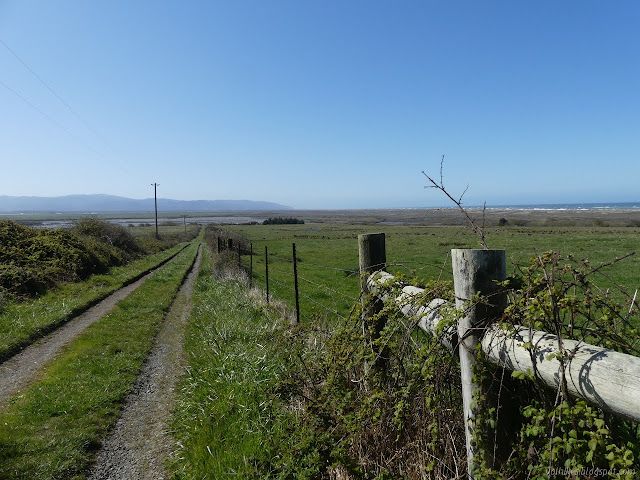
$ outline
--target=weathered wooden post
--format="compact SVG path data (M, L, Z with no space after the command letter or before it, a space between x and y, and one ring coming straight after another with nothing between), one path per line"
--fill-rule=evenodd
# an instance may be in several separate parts
M298 280L297 265L296 250L296 246L294 242L292 245L293 253L294 281L295 298L296 310L296 323L300 324L300 314L299 295Z
M227 249L231 251L233 250L233 240L232 238L228 238L227 241Z
M265 244L265 268L266 288L266 301L268 305L269 303L269 279L268 258L268 248Z
M253 244L251 241L250 246L250 262L249 281L249 288L252 288L253 267Z
M386 254L385 233L374 233L358 235L359 256L360 288L362 299L369 293L369 289L367 285L367 279L369 275L377 271L386 269ZM371 303L363 304L369 308L363 309L362 317L367 330L371 329L371 336L370 340L372 343L379 338L387 320L379 315L383 307L383 302L377 298ZM384 369L387 355L385 351L379 351L374 347L376 354L376 359L374 366L379 369ZM369 328L370 318L378 317Z
M472 437L478 433L476 426L476 415L477 407L474 403L474 395L482 385L482 381L474 381L473 369L476 362L477 347L481 339L484 328L494 320L500 319L506 305L506 296L497 282L506 280L506 256L504 250L488 250L455 249L451 250L454 281L454 288L457 308L464 309L464 316L458 324L459 351L468 466L469 478L474 479L474 470L481 462L477 456L483 454L472 447ZM471 301L478 294L482 295L483 301ZM494 453L485 451L485 456Z
M217 238L217 253L219 254L221 252L222 248L222 241L219 235Z
M372 234L363 234L358 236L359 256L359 266L361 282L361 291L368 291L366 284L366 277L376 271L386 269L386 258L385 233L374 233Z

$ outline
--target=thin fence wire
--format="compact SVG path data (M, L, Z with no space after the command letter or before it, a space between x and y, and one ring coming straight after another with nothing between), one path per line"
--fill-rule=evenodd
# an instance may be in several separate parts
M308 266L317 268L328 269L348 273L355 274L360 272L357 270L348 269L319 265L300 260L298 260L298 266ZM269 254L270 257L279 260L290 263L293 263L293 258L288 258L280 257L274 254Z
M334 314L338 316L343 319L345 319L345 317L337 311L321 303L314 299L310 296L303 292L299 292L300 295L309 300L313 303ZM272 282L280 286L285 289L289 290L294 291L294 288L289 285L285 284L274 279L270 279L270 283ZM357 301L357 298L352 300ZM283 271L279 273L284 273ZM328 286L324 288L329 288ZM351 297L347 297L351 299Z
M358 298L345 294L326 285L320 284L306 278L298 274L298 279L302 280L317 287L324 289L349 300L355 302L359 299ZM278 269L274 269L270 268L270 272L277 273L284 275L294 276L292 272L286 272ZM291 286L287 286L288 288L293 289Z
M313 285L327 290L331 292L341 296L352 301L357 301L357 298L348 295L331 288L325 285L319 284L303 277L299 275L298 274L298 278Z
M411 261L403 261L399 262L394 262L385 264L388 266L393 266L402 267L408 270L413 273L416 271L406 265L419 265L427 267L433 268L442 272L453 275L453 273L451 270L447 269L442 265L436 265L431 263Z
M320 306L326 310L331 312L343 319L345 319L345 317L337 311L328 307L325 305L317 301L308 295L303 292L300 292L300 295L306 298L315 304L316 304Z
M270 265L269 272L272 273L279 273L283 275L287 275L293 277L293 272L286 272L282 270L270 268L272 267Z
M440 275L445 274L452 275L452 271L448 269L443 265L436 265L432 263L413 261L396 261L378 265L373 267L396 267L403 268L415 275L416 273L415 269L410 268L409 265L414 265L432 268L440 271ZM358 297L352 296L339 291L327 285L322 284L303 276L298 273L298 279L316 287L328 291L333 295L341 297L354 303L358 301ZM331 270L348 274L342 280L344 281L360 273L359 270L348 269L310 263L298 260L298 269L309 267L319 269ZM345 318L340 312L318 301L303 291L299 289L299 295L315 305L345 320ZM281 275L287 278L294 278L294 271L287 271L275 268L270 264L269 269L270 273ZM280 261L291 264L293 264L293 257L285 257L269 252L268 255L269 259ZM288 291L295 292L293 285L289 285L270 277L269 282L279 286L283 289ZM306 319L310 319L309 316L301 311L301 316Z
M360 272L357 270L345 269L341 268L333 267L318 265L306 262L300 262L299 265L309 266L319 268L328 269L347 273L356 274Z

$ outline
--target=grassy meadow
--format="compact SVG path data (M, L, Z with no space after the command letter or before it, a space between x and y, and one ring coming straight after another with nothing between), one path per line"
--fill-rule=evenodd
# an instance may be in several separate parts
M390 272L424 280L436 278L452 281L450 250L456 248L480 248L478 238L466 227L442 226L358 225L323 223L307 223L303 225L259 225L225 226L225 230L245 238L247 243L253 243L253 280L255 284L265 287L265 245L269 253L269 266L270 294L284 299L293 306L293 284L292 243L296 244L297 253L301 310L303 317L312 318L320 313L336 311L343 315L347 315L358 295L358 256L357 235L365 233L385 232L386 238L387 260ZM631 297L640 285L640 255L634 255L640 245L640 229L635 227L523 227L509 226L486 228L486 240L489 248L506 249L508 275L516 274L519 268L529 265L533 257L548 251L555 251L564 256L572 255L580 264L585 258L593 268L615 262L597 273L593 280L603 289L619 290L618 286L624 287ZM243 264L249 268L249 256L243 256ZM618 263L614 260L633 254Z

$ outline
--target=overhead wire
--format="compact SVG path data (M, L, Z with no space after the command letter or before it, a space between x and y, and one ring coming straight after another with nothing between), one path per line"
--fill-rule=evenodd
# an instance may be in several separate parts
M99 139L104 143L108 144L85 119L78 114L59 94L55 92L51 86L46 82L12 49L0 38L0 43L52 94L90 131ZM0 80L0 83L25 103L37 111L53 124L60 128L68 134L75 137L72 132L48 115L35 105L6 84ZM102 155L102 153L97 151L93 148L83 142L84 145L95 153Z
M57 127L69 134L72 135L72 133L62 125L50 116L43 111L41 109L8 85L0 79L0 84L12 93L18 98L29 106L34 109L39 113L47 120Z

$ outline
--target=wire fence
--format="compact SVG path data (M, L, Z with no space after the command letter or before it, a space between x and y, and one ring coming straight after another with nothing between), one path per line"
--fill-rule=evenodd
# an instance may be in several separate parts
M251 285L264 289L267 302L273 297L280 298L291 306L296 305L296 318L310 319L322 312L327 315L345 319L360 298L359 269L329 265L323 265L316 261L304 261L300 259L309 251L298 252L294 257L295 242L291 242L291 254L284 253L281 242L274 243L280 248L266 242L259 242L261 247L254 246L253 242L243 241L230 242L228 238L218 238L219 251L228 250L238 255L238 264L248 271ZM452 275L451 270L437 264L412 260L385 263L384 267L404 271L415 277L419 275L421 268L428 268L431 273ZM353 263L358 262L355 254Z
M264 274L257 270L249 272L253 282L264 282L264 290L273 291L274 287L277 294L288 302L294 298L300 299L296 314L298 318L312 319L313 314L321 312L344 319L353 306L359 299L358 278L358 271L351 268L343 268L309 262L304 262L292 256L286 257L279 253L270 253L267 248L266 256L260 263L253 261L248 262L251 270L256 267L265 269ZM315 273L319 271L328 272L331 278L330 284L321 280L322 276ZM295 266L290 271L282 268L283 264ZM335 286L336 282L341 286L347 283L345 290L341 290ZM303 275L299 271L308 272ZM248 250L252 251L253 247Z
M227 238L218 240L219 250L227 250L238 256L238 264L249 272L252 285L265 290L267 299L272 295L283 300L290 305L298 304L296 310L297 318L315 318L320 311L332 316L346 317L360 298L359 271L352 266L358 261L355 251L352 260L346 260L344 252L334 255L330 248L319 256L317 247L307 249L303 242L302 250L293 255L293 249L296 244L292 242L288 252L281 239L277 241L263 239L258 241L259 247L245 239L231 242ZM447 254L442 263L416 260L414 257L385 262L384 267L392 273L425 279L452 279L450 254ZM598 268L594 268L592 273L607 279L609 284L622 290L624 289L607 273ZM327 265L318 261L319 257L325 258L330 261L350 262L345 265ZM524 267L513 262L514 271ZM635 297L632 290L628 295ZM303 260L308 254L309 260Z

